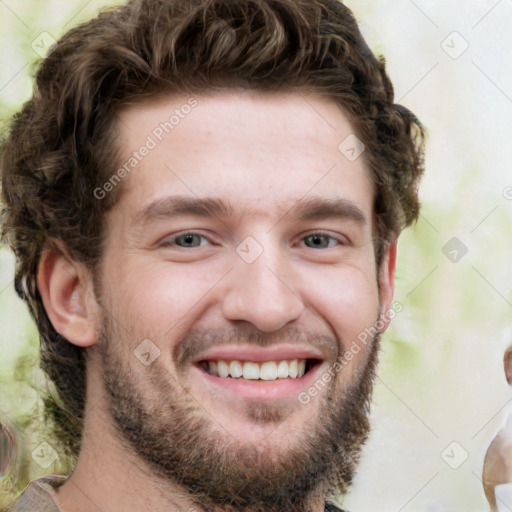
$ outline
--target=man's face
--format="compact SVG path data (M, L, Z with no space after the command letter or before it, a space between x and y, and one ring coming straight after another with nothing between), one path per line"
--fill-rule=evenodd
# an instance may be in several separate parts
M285 510L283 492L296 495L295 508L300 511L301 496L326 483L329 472L339 486L347 483L353 470L353 461L369 429L364 408L369 397L377 350L376 342L364 344L349 363L342 358L360 332L373 326L392 298L392 264L385 258L380 299L372 233L373 186L362 156L351 162L337 148L354 131L338 106L314 96L233 92L197 97L197 107L181 110L188 97L174 97L132 107L121 113L118 127L121 153L127 160L151 139L157 143L123 181L123 194L106 219L106 245L100 276L101 302L106 311L101 342L102 375L110 400L110 411L119 435L131 441L133 450L158 473L195 490L199 503L218 503L231 498L238 509L260 500L267 509ZM177 110L189 112L167 134L156 128Z

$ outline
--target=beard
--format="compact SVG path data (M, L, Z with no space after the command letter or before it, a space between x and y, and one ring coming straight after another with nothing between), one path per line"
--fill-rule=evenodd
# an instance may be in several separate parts
M363 367L353 372L353 380L341 391L337 390L338 375L332 379L324 393L311 400L319 400L317 418L285 435L286 443L272 443L272 433L262 442L236 440L209 414L161 363L161 358L155 359L143 379L136 377L137 373L131 366L129 356L123 354L120 333L105 324L98 348L103 364L103 381L108 401L108 408L117 435L127 452L135 454L150 470L152 474L178 487L199 511L248 512L310 512L313 502L317 503L327 498L336 498L346 492L354 476L362 446L367 439L370 428L368 415L379 350L379 334L374 338ZM184 374L195 353L215 345L243 343L264 346L269 345L270 335L257 331L239 331L231 330L191 332L179 342L173 355L177 376ZM244 408L245 417L256 423L285 428L281 423L294 411L265 402L251 403ZM331 344L337 355L343 346L337 338L307 336L308 343ZM288 340L304 339L304 334L289 330L283 336ZM332 362L338 360L343 366L348 362L335 357Z

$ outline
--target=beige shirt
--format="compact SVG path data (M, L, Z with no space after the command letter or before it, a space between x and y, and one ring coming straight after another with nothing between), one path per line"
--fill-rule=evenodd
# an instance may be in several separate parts
M25 490L15 502L10 507L8 512L61 512L54 499L55 490L64 483L67 477L62 475L50 475L45 477L34 480L30 482Z

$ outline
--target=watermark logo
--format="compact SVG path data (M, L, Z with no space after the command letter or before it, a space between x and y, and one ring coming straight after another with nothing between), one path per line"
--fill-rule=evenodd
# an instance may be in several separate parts
M446 463L449 466L453 469L457 469L468 459L469 455L467 451L461 444L456 441L452 441L441 453L441 457Z
M242 241L236 248L236 252L246 263L251 264L263 253L263 248L253 237L249 236Z
M457 263L467 254L468 250L467 246L457 237L453 237L444 245L442 249L442 253L453 263Z
M135 357L146 366L150 366L160 355L160 350L150 339L146 339L138 345L134 351Z
M57 46L57 42L55 38L50 34L47 31L42 32L32 41L31 46L32 49L39 57L44 58L50 55L55 50Z
M446 54L451 58L455 60L462 56L466 51L468 49L469 45L468 41L457 31L452 31L441 43L441 47Z
M352 162L358 159L365 150L365 144L354 134L350 134L339 144L338 149L346 159Z
M48 469L53 463L59 459L58 453L50 444L46 442L42 442L32 451L31 455L33 460L43 469Z

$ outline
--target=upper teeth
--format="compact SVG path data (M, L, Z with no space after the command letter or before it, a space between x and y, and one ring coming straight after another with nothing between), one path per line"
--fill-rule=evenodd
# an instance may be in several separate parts
M225 378L227 377L238 378L242 377L249 380L275 380L279 378L298 378L304 376L306 365L306 359L301 360L295 359L294 360L268 361L262 363L247 361L242 362L238 360L228 361L223 360L215 361L208 361L208 365L209 373L219 377Z

